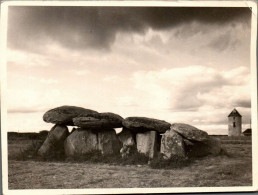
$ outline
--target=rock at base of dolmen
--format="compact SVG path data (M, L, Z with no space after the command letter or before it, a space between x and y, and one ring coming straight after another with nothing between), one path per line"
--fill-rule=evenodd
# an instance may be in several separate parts
M183 139L179 134L172 130L167 130L165 134L162 135L161 142L161 147L160 151L165 159L169 159L173 157L174 156L178 156L185 157L185 151Z
M134 137L135 137L131 131L125 128L123 128L121 132L117 134L118 138L123 144L123 146L133 146L137 143L135 143L135 139Z
M46 112L43 116L43 120L46 122L51 123L65 125L74 125L73 120L73 118L77 117L84 114L96 114L97 112L92 110L74 106L62 106L50 110Z
M136 135L137 151L146 155L147 157L152 158L156 157L158 149L157 134L157 132L155 131L146 131L148 132L138 133Z
M121 149L120 148L120 153L122 157L123 158L127 157L134 153L136 146L132 147L134 146L123 145Z
M171 124L166 122L166 121L150 118L144 117L129 117L124 120L123 121L123 126L131 130L133 130L136 132L152 131L156 131L160 133L163 133L171 128L170 127Z
M132 147L135 147L136 149L135 136L129 129L123 128L123 130L118 134L117 135L119 140L122 142L123 146L120 151L120 153L122 157L126 157L130 155L133 151L132 152Z
M122 127L122 123L123 119L122 117L116 114L112 113L96 113L94 114L85 114L78 117L76 117L73 119L73 123L77 126L86 129L97 130L101 129L118 128Z
M65 141L64 146L66 156L71 156L87 154L87 153L98 150L98 143L97 134L92 132L91 130L84 130L78 129L73 132L73 133L69 135Z
M102 131L98 133L98 148L101 152L104 155L119 154L119 152L122 146L122 144L119 140L114 129L107 129L104 131Z
M221 148L222 149L220 140L215 138L210 137L206 140L201 142L195 141L184 140L186 152L187 156L192 157L201 157L209 155L217 155L221 152Z
M58 150L59 149L63 149L63 145L64 141L67 137L69 134L68 128L66 126L62 125L55 125L50 131L46 139L38 151L38 155L47 157L47 156L54 148ZM56 147L58 148L55 148Z
M175 123L171 125L170 129L175 131L180 134L183 138L185 138L189 140L198 141L204 141L209 139L207 132L197 129L197 128L187 124L181 123Z

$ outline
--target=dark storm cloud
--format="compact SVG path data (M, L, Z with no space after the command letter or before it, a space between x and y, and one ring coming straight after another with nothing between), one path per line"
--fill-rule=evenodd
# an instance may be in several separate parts
M144 33L146 29L150 28L155 29L167 29L172 28L180 24L195 21L206 23L224 24L230 21L242 20L246 22L250 20L251 12L249 8L192 8L186 7L182 8L156 7L81 7L59 7L55 6L51 7L32 7L15 6L9 7L8 38L8 47L18 49L24 49L35 50L50 41L55 41L67 48L82 49L89 48L108 49L114 40L117 32L129 32Z
M226 34L221 35L217 38L216 39L211 41L208 45L208 47L210 47L219 51L222 51L226 49L231 46L232 47L233 47L240 41L236 41L233 43L229 42L231 41L231 35L228 33L224 33Z

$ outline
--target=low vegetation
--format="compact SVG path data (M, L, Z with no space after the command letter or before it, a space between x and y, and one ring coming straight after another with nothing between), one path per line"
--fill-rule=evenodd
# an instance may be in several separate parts
M42 143L42 141L32 141L32 142L28 147L24 148L20 148L18 153L15 153L17 154L10 156L9 154L9 159L20 160L24 160L22 161L29 160L34 160L38 157L37 152L40 147L41 147Z
M120 155L106 156L102 156L99 151L93 151L84 155L75 155L73 158L65 159L63 154L54 154L47 159L41 159L37 157L36 153L43 140L28 140L24 139L14 140L12 139L8 141L9 170L8 175L9 189L47 189L52 188L56 189L75 188L89 188L144 187L174 187L231 186L252 186L252 165L251 146L250 142L242 144L235 138L235 142L223 143L224 151L218 156L208 156L203 158L191 159L176 157L172 160L163 160L160 154L156 159L151 161L143 155L139 153L135 150L131 155L125 158L121 158Z
M161 153L157 155L159 156L151 161L150 162L150 167L156 169L169 169L182 168L186 166L190 165L191 162L193 162L193 159L191 159L179 156L173 156L173 158L169 159L164 159Z
M80 155L75 155L66 159L66 162L75 162L94 163L103 163L117 165L140 165L147 164L148 162L148 158L144 155L134 150L133 151L129 156L122 158L120 154L106 155L102 155L100 150L93 150L83 155L79 154Z
M14 155L9 155L9 160L27 161L30 160L38 161L59 162L59 161L63 162L98 163L104 163L116 165L142 165L149 164L151 168L178 168L186 166L190 164L190 159L178 156L174 156L173 160L165 160L160 153L155 159L151 160L143 154L139 153L135 147L132 147L130 155L122 158L120 154L106 155L102 155L100 150L93 150L83 155L79 154L76 154L71 157L66 158L63 149L58 148L58 150L53 149L53 152L49 153L46 157L41 157L36 154L41 145L43 141L33 141L28 147L24 148L20 148L20 151Z

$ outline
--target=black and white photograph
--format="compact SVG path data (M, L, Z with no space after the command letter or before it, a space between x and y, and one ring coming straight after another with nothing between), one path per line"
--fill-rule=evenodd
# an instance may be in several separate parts
M168 192L250 191L257 189L255 175L255 152L257 144L257 116L256 21L257 14L255 1L200 2L188 1L175 3L175 1L159 2L142 1L138 2L99 1L77 2L48 2L38 1L26 3L11 1L2 4L2 24L7 25L2 29L4 61L1 65L1 101L2 175L4 194L24 193L28 190L34 190L33 194L44 192L54 194L86 194Z

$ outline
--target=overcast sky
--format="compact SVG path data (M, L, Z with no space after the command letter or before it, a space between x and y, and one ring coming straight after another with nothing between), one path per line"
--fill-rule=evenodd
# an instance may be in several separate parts
M251 13L249 8L172 8L122 7L118 8L110 7L9 7L8 24L8 61L7 65L8 105L8 131L32 131L49 130L53 125L43 122L42 117L47 110L62 105L71 105L80 106L102 112L113 112L119 114L123 117L136 116L145 116L165 120L169 122L184 122L200 128L211 134L227 134L227 116L235 106L243 117L243 129L249 127L251 106L250 89L250 27Z

